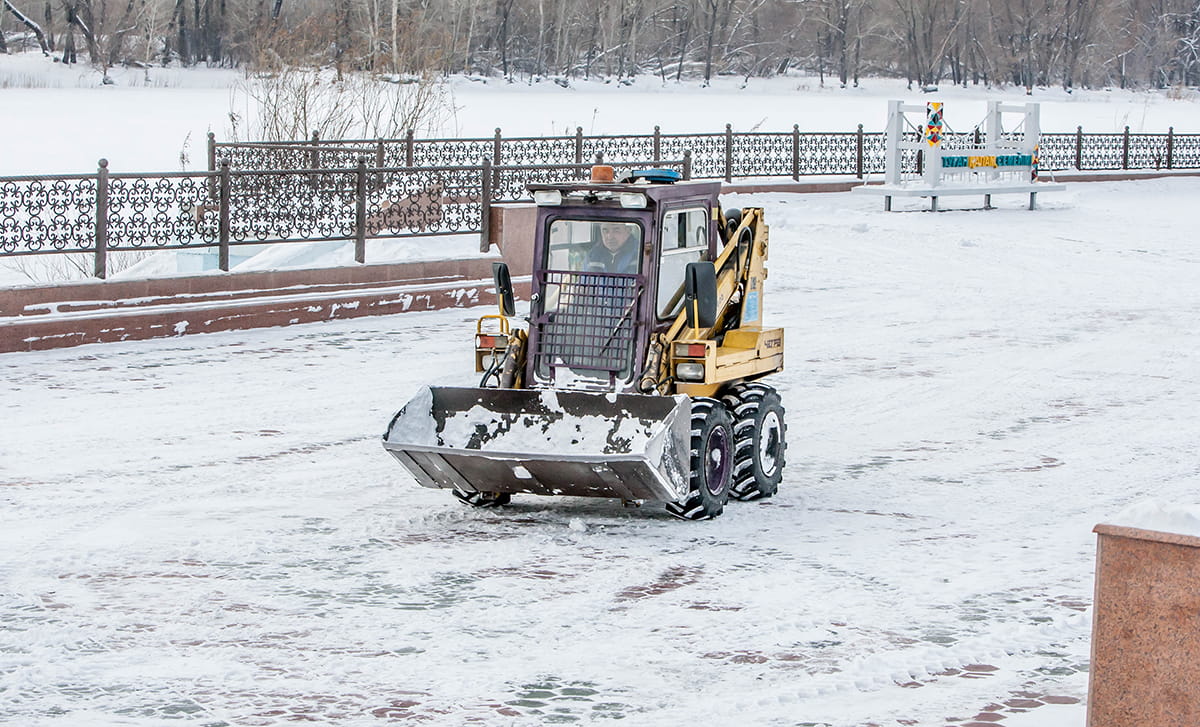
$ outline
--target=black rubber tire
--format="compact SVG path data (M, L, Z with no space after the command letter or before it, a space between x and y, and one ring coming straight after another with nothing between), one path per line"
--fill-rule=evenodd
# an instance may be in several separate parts
M452 493L460 501L473 507L490 508L506 505L511 501L511 494L507 493L489 492L466 492L453 488Z
M734 416L735 461L730 493L731 497L744 501L768 498L777 493L785 464L786 442L786 426L783 406L778 394L772 387L757 383L744 383L733 386L723 394L722 399Z
M690 520L705 520L715 518L721 514L728 499L734 466L734 445L733 420L724 404L716 399L697 397L692 399L691 420L691 458L690 493L683 500L666 504L667 511L679 518Z

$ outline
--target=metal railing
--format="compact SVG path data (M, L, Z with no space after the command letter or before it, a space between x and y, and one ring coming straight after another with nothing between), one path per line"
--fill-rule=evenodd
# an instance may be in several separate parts
M95 174L0 177L0 259L23 255L92 254L94 276L105 278L109 253L126 251L217 248L218 269L229 270L231 249L241 245L287 242L354 241L356 261L366 261L366 239L478 233L486 250L491 203L527 199L526 184L584 177L592 159L626 168L649 165L679 168L690 179L799 178L811 175L850 175L860 179L883 172L884 134L857 129L853 132L765 132L735 133L729 124L721 134L663 134L659 127L647 135L585 136L582 131L559 137L504 137L498 128L491 139L416 139L411 131L403 139L321 140L317 136L298 142L218 142L209 134L207 172L112 173L103 159ZM1047 133L1040 136L1040 169L1051 170L1200 169L1200 134L1131 134L1085 134L1079 126L1074 133ZM944 135L947 149L966 149L980 142L978 131ZM922 160L914 152L903 157L904 166L916 171Z
M752 177L799 178L816 175L853 175L857 178L884 173L884 133L866 132L861 124L852 132L800 132L798 125L785 132L734 132L728 123L723 133L689 134L664 134L657 125L650 135L589 136L577 127L575 134L555 137L504 137L500 129L490 138L446 139L417 139L411 131L402 139L322 140L314 133L311 139L293 142L219 142L209 133L208 156L210 170L215 170L218 158L229 159L234 169L321 168L352 165L349 157L368 156L379 166L459 166L486 157L495 165L581 164L600 155L612 161L677 159L690 150L695 178L729 180ZM1133 134L1127 126L1121 134L1085 134L1081 126L1073 133L1043 133L1040 138L1040 169L1055 171L1063 170L1200 169L1200 134L1175 134L1173 127L1166 134ZM980 130L945 134L947 148L969 148L980 143Z
M488 250L490 206L495 203L526 199L525 184L586 178L591 164L494 165L486 158L478 165L463 166L376 167L360 156L350 167L254 170L236 170L223 158L214 172L112 173L103 159L93 175L43 175L0 178L0 259L24 255L81 254L93 256L92 271L95 278L106 278L109 254L122 252L216 248L218 269L230 270L230 251L238 246L295 242L354 241L356 262L366 262L366 240L460 234L480 234L482 252ZM690 179L690 160L657 161ZM648 162L618 162L613 165L625 171Z

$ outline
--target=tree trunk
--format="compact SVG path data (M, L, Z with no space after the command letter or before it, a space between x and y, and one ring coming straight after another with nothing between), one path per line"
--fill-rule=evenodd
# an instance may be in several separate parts
M68 20L68 24L66 32L66 37L61 61L65 64L73 64L77 63L77 55L75 43L75 36L73 23Z
M41 27L34 21L24 14L9 0L3 0L5 7L23 24L34 34L38 41L44 55L48 55L51 51L47 42L46 37Z
M707 34L707 40L705 56L705 66L704 77L705 87L709 84L711 78L712 68L713 53L715 41L715 34L718 16L719 4L719 0L708 0L708 5L710 12Z
M56 52L53 19L51 3L47 0L44 11L44 27L48 47L51 53Z

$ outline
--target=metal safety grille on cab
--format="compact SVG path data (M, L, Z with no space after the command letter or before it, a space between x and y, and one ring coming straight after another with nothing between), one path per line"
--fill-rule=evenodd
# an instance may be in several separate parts
M634 321L640 285L638 275L580 272L544 271L542 288L547 294L547 311L538 320L541 339L535 361L539 370L554 367L621 373L630 367L634 342Z

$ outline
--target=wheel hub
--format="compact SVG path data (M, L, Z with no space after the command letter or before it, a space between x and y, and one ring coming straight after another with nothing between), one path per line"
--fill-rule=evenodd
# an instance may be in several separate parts
M780 446L782 438L782 424L776 411L769 411L763 419L762 426L759 433L758 448L759 461L763 475L770 477L774 475L779 465Z
M705 453L706 485L710 493L718 496L724 488L731 465L730 440L728 434L724 428L718 427L713 429L709 436Z

